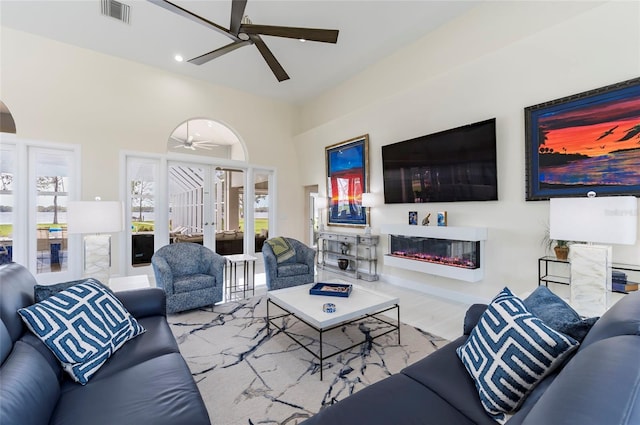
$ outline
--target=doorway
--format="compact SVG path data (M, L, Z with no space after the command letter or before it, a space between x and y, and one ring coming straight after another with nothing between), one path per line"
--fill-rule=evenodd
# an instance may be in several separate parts
M168 166L168 186L170 243L191 242L201 244L222 255L245 254L244 233L244 219L245 213L240 194L244 186L245 170L211 165L170 162Z
M304 187L305 193L305 198L307 201L305 205L305 215L307 218L307 227L305 243L309 246L316 247L317 243L318 233L321 227L321 216L323 209L323 201L318 192L318 185L310 185Z

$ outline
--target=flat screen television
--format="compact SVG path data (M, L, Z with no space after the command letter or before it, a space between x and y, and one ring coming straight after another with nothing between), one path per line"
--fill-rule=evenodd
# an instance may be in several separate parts
M385 204L402 203L452 202L463 201L484 201L497 200L496 118L388 145L382 147L384 194Z

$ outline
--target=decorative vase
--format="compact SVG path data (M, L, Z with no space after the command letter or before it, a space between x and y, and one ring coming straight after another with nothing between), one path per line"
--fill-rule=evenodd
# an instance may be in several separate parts
M337 260L338 266L341 270L345 270L348 268L349 264L349 260L347 259L339 259Z
M569 251L569 247L567 246L555 246L554 248L555 254L557 259L562 260L567 260Z

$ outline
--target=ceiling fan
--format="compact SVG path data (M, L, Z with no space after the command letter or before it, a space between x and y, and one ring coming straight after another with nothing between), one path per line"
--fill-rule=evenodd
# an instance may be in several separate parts
M228 29L195 14L167 0L147 0L152 3L214 30L230 38L233 42L222 47L189 60L192 64L201 65L209 61L246 45L254 44L280 83L290 78L284 69L259 35L274 36L329 43L336 43L339 31L335 30L308 28L261 25L253 24L249 18L244 15L247 0L232 0L232 5L230 25Z
M187 135L186 139L182 140L177 138L172 135L171 134L170 139L178 144L173 148L180 148L189 149L194 151L198 148L201 149L210 150L214 147L220 146L215 144L208 140L196 140L194 135L189 135L189 122L187 121L186 125Z

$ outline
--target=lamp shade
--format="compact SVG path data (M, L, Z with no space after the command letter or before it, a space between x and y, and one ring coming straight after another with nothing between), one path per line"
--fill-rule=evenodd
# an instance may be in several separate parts
M637 213L638 201L634 196L615 196L617 197L551 198L550 203L550 238L557 240L633 245L636 241L638 217Z
M123 203L116 201L73 201L68 203L67 212L68 232L77 234L96 233L111 233L123 231L124 216Z
M376 197L374 193L366 192L362 194L361 201L362 207L374 207L376 203Z

